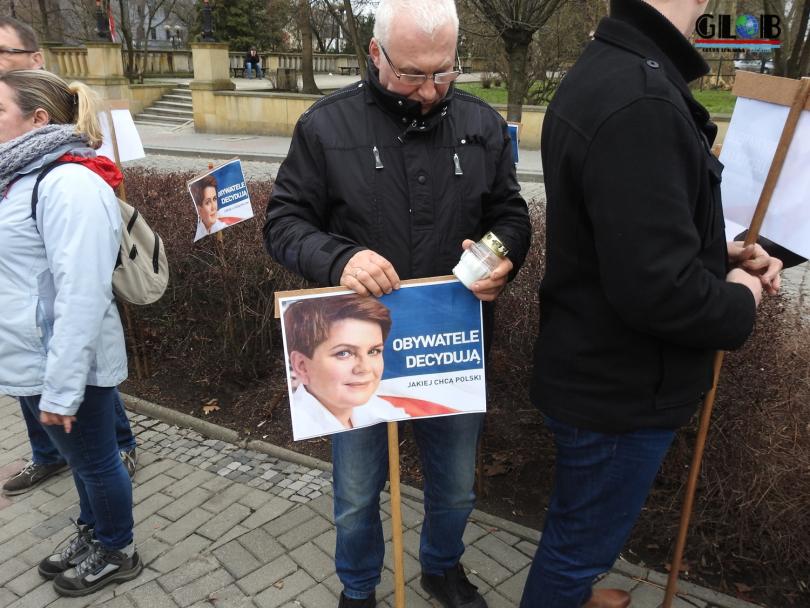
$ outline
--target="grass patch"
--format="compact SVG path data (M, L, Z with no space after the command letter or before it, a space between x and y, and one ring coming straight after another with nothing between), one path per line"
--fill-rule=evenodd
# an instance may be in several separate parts
M693 91L694 96L700 103L706 107L710 114L728 114L732 113L736 99L729 91L721 90L711 90L707 89L702 91L697 89ZM456 87L479 97L492 104L507 104L507 91L504 83L499 87L494 87L487 89L483 88L479 83L458 83Z

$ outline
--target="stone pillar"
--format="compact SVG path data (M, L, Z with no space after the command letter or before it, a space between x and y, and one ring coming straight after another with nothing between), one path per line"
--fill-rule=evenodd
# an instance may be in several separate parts
M194 79L189 85L192 92L192 99L195 127L198 132L216 132L221 131L221 123L228 120L226 116L217 116L217 100L214 94L217 91L228 91L236 88L230 77L230 64L228 44L223 43L200 42L191 44L194 73Z
M129 82L124 73L121 44L109 42L86 42L88 75L83 81L99 93L103 99L129 99Z
M53 49L63 45L63 43L57 42L42 42L40 46L43 56L45 69L55 74L60 75L60 68L57 57L53 50Z

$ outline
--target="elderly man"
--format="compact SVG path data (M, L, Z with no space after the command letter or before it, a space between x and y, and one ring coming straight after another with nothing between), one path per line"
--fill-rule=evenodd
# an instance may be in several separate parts
M713 352L739 347L751 332L762 291L776 292L782 263L757 246L744 249L739 242L726 245L719 185L722 166L709 151L716 132L707 112L693 97L686 83L708 72L707 64L687 40L707 0L611 0L611 14L599 24L593 40L562 83L545 116L541 145L548 204L547 268L540 290L541 314L531 395L555 437L557 452L555 480L542 538L527 580L521 608L624 608L631 600L623 590L590 589L595 577L609 570L620 552L640 511L676 429L689 421L711 384Z
M27 492L67 467L66 463L50 439L38 420L29 413L28 408L22 408L32 450L32 460L18 473L6 481L1 489L4 495L17 495ZM44 63L43 55L38 45L35 32L27 25L13 18L0 16L0 72L29 69L41 69ZM116 431L121 457L130 476L134 476L136 468L136 442L125 413L121 399L117 395L116 404Z
M367 78L315 103L301 118L295 129L288 157L280 169L268 207L264 236L267 248L278 261L303 276L324 285L342 285L358 293L379 296L399 287L401 279L448 274L465 248L491 230L505 243L511 253L490 275L471 286L476 296L485 302L486 328L491 328L493 302L520 266L530 243L530 227L526 205L519 193L506 125L499 115L481 100L452 88L460 72L456 50L458 19L453 0L382 0L377 10ZM420 547L423 588L446 607L480 608L486 605L458 562L464 550L462 535L474 503L474 460L483 417L474 414L413 421L412 428L421 453L425 484L425 514ZM336 570L344 587L339 604L343 607L373 607L383 562L384 546L378 500L387 475L387 442L384 424L333 436L334 506L337 531Z

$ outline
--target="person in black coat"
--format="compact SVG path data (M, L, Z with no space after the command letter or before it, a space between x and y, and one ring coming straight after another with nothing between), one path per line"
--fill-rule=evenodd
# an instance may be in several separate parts
M527 580L521 608L609 608L628 606L630 596L619 590L590 590L595 577L610 569L626 541L676 430L688 422L711 385L713 352L740 347L752 331L762 292L776 293L782 263L757 245L744 249L740 243L726 244L720 192L722 165L710 152L717 129L706 111L693 97L686 83L708 72L707 64L687 39L707 0L611 0L610 15L599 24L593 40L560 85L544 119L541 147L547 197L547 268L540 289L540 330L536 345L531 397L556 437L557 467L544 532Z

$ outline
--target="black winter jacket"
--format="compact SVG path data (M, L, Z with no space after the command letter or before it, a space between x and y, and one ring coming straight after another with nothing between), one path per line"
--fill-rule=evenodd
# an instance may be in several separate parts
M686 83L708 71L705 62L676 28L651 6L639 0L613 0L610 15L599 24L594 39L561 84L544 120L541 148L547 194L547 270L540 289L541 318L531 396L535 404L546 413L569 424L598 431L623 432L645 427L674 428L687 422L711 384L713 351L739 347L753 329L755 310L753 295L745 286L726 282L727 256L720 191L722 165L709 152L716 130L704 108L692 96Z
M461 242L466 238L477 240L490 229L508 246L515 273L523 261L530 243L530 226L526 204L519 192L506 124L496 111L474 96L451 89L443 102L428 115L420 115L419 104L384 90L377 79L376 70L369 62L369 80L353 84L315 103L299 120L294 131L289 154L279 170L268 206L264 235L266 248L278 262L308 279L323 285L337 285L348 259L362 249L372 249L390 261L401 279L449 274L461 255Z

